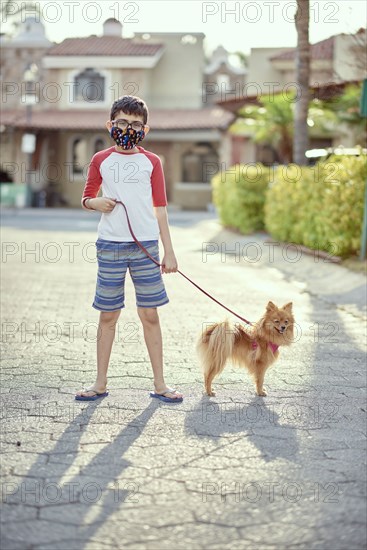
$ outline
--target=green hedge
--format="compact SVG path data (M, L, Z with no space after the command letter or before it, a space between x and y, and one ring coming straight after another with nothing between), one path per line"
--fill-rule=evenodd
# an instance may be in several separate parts
M236 165L229 170L218 174L212 179L213 191L213 199L218 211L221 222L224 226L234 228L246 234L265 228L273 237L281 241L303 244L311 248L324 250L342 257L355 254L359 251L363 219L364 197L367 172L366 154L358 157L348 156L333 156L313 167L279 166L274 171L260 164L246 165Z
M275 172L274 179L266 193L265 216L265 225L270 234L279 240L303 244L313 249L321 249L342 257L354 254L359 250L363 219L364 197L367 172L366 155L357 157L347 156L333 156L313 167L280 166Z
M227 171L219 173L212 179L213 193L213 201L217 208L221 223L226 227L234 228L245 234L264 229L264 214L265 194L268 187L269 175L269 168L264 167L261 163L256 164L240 165L235 165Z

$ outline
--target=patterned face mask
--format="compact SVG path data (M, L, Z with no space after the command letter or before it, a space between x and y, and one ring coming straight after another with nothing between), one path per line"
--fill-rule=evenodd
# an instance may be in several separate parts
M136 145L144 139L145 135L144 130L138 131L134 130L133 128L129 127L124 130L118 127L114 126L111 129L110 134L112 138L116 143L120 147L121 147L125 150L133 149Z

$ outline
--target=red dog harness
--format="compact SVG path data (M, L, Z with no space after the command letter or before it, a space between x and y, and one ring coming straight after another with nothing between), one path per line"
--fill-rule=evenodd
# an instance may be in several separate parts
M268 345L274 354L278 350L279 346L271 342L269 342ZM252 342L252 347L255 351L257 349L258 345L258 344L254 339Z

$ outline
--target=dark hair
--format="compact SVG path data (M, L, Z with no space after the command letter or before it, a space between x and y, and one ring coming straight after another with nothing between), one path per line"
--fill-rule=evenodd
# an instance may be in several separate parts
M140 97L127 95L119 98L114 102L111 108L110 120L114 120L114 118L120 110L127 114L132 115L137 115L142 117L145 125L148 119L148 109L146 104Z

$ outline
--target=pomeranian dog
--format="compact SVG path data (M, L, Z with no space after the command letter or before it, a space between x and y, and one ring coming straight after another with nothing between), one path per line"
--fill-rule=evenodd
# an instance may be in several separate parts
M293 341L294 333L294 319L292 311L292 303L288 303L279 309L273 302L269 301L264 316L247 330L240 323L230 324L228 320L208 326L197 341L197 351L202 360L204 375L204 383L206 392L210 397L215 395L212 386L213 379L222 372L227 361L231 360L236 366L246 367L254 379L257 396L267 396L266 390L263 386L266 371L279 357L278 347L283 346L289 346Z

